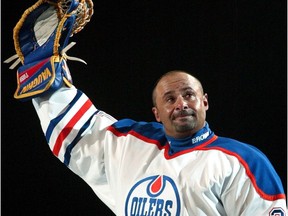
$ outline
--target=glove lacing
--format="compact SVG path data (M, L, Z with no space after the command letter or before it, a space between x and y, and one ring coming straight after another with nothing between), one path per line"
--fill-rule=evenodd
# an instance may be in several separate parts
M74 61L78 61L83 63L87 65L87 63L82 59L77 57L69 56L67 55L67 51L73 47L76 43L77 42L70 42L67 46L63 48L60 54L66 59L69 60ZM14 60L16 61L8 68L12 70L13 70L21 61L17 54L14 54L14 55L5 60L4 63L9 63L13 61Z

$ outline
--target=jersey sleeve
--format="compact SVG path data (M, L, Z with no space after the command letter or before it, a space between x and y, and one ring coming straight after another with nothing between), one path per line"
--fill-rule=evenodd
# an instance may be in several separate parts
M239 215L248 216L252 215L283 216L287 214L286 199L284 192L283 186L279 177L271 163L265 155L258 149L252 146L244 144L239 144L239 142L231 142L224 148L217 148L226 154L232 170L223 183L222 188L221 199L228 215Z
M63 87L51 95L46 97L36 98L32 101L40 120L42 129L46 138L49 147L54 155L70 169L84 180L93 190L100 199L113 211L115 204L111 190L108 183L109 179L105 165L106 161L104 161L105 143L112 141L107 132L106 128L116 122L116 119L105 113L99 110L94 106L89 98L82 92L74 87L70 88Z
M225 208L227 215L241 215L245 216L256 215L263 215L270 216L281 215L285 216L287 213L286 202L284 194L278 194L274 196L264 195L260 190L252 179L247 176L247 170L240 166L240 167L234 169L235 173L231 173L231 177L226 180L224 184L223 189L225 188L225 192L221 193L221 199Z

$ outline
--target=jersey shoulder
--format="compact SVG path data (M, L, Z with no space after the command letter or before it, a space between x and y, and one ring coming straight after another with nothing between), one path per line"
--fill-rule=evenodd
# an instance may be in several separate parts
M261 150L254 146L250 144L239 141L234 139L223 137L218 137L215 142L211 143L208 148L218 149L223 151L224 152L234 155L243 159L247 159L251 158L261 160L262 162L266 162L269 160L266 156Z
M219 150L228 155L235 156L238 160L244 167L248 176L255 185L254 185L260 192L264 197L271 197L268 199L273 199L279 195L284 193L284 191L281 180L270 161L264 153L256 147L254 146L234 139L222 137L218 137L216 141L207 146L210 149L214 149Z
M167 141L164 131L163 125L161 123L155 122L150 122L138 121L140 122L130 119L123 119L116 122L107 129L112 132L114 135L119 136L123 136L132 135L143 141L155 143L156 142L163 146Z

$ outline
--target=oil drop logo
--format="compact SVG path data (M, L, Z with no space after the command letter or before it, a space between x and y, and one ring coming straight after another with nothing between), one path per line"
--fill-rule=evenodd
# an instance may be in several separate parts
M157 175L148 177L137 182L131 189L126 199L125 210L125 216L180 216L180 200L179 193L177 189L176 185L173 180L169 177L164 175Z

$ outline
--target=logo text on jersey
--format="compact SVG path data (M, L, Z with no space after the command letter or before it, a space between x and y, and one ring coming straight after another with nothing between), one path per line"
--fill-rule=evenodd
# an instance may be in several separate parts
M180 216L180 200L179 193L177 189L176 185L173 180L169 177L164 175L157 175L148 177L137 182L131 189L126 199L125 208L125 216L153 216L157 215L174 216Z

